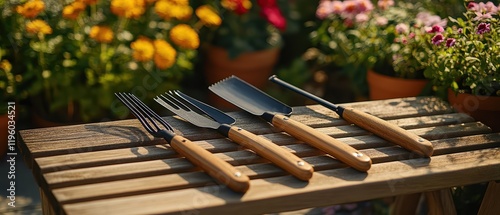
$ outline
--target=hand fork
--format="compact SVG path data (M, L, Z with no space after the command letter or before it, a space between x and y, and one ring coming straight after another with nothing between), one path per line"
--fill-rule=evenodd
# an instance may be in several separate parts
M162 137L180 154L186 157L190 161L201 168L208 174L227 186L231 189L238 192L244 192L248 190L250 185L248 176L244 175L234 167L206 150L183 137L175 134L172 127L162 118L147 106L134 95L130 93L115 93L116 97L134 114L148 132L155 137ZM164 128L160 127L161 124Z
M243 146L252 150L257 154L263 157L301 180L307 181L312 177L314 169L311 165L295 155L266 139L238 127L232 126L235 121L233 118L217 109L212 107L186 95L179 91L170 91L153 99L174 113L195 125L201 127L216 129L222 134L230 139Z

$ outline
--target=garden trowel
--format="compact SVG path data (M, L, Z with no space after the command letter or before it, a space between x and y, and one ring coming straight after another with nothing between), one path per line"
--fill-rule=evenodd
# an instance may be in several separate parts
M360 171L367 171L371 166L371 158L345 143L341 142L326 134L318 131L311 127L292 119L288 117L292 112L292 108L280 102L253 86L235 76L232 76L210 86L209 89L216 94L228 101L252 114L259 116L271 123L276 127L286 132L292 136L335 157L335 158Z
M404 148L424 156L430 157L433 152L433 146L431 142L394 124L362 111L351 108L346 108L335 105L325 100L281 80L275 76L271 76L269 80L306 97L336 112L339 116L352 123L371 132Z

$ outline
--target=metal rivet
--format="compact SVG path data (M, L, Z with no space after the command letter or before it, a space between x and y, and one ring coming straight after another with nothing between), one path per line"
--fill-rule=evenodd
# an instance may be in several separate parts
M418 141L419 142L423 142L426 141L422 138L419 138Z
M363 156L363 154L359 152L355 152L353 153L355 157L359 157Z
M238 126L237 130L240 131L243 129L239 127Z
M242 175L241 172L236 172L235 171L234 176L239 177Z
M303 166L306 164L302 161L298 161L297 164L299 166Z
M284 117L283 120L288 120L289 118L288 117Z

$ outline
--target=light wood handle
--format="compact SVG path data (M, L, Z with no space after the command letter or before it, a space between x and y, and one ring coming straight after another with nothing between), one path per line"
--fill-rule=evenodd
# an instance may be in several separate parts
M211 153L187 139L179 135L175 135L171 141L170 144L178 153L186 157L190 161L194 164L202 169L208 174L216 179L220 182L224 184L231 189L237 192L246 192L249 188L250 184L250 180L248 176L238 171L235 167L221 159L217 157Z
M256 135L243 129L239 128L233 126L229 131L228 136L230 139L238 143L243 146L252 150L257 154L265 158L301 180L308 181L312 176L314 170L312 166L308 163L303 160L292 153L286 150L266 139L262 137Z
M395 144L399 145L409 150L417 153L421 155L430 157L433 153L433 146L431 142L394 124L381 119L377 117L362 111L350 108L346 108L343 112L342 117L348 121L373 133L385 139L390 141Z
M276 114L272 120L272 124L277 127L288 133L294 137L319 149L326 153L331 155L350 166L360 171L366 171L370 168L372 163L370 158L349 145L318 131L311 127L280 114Z

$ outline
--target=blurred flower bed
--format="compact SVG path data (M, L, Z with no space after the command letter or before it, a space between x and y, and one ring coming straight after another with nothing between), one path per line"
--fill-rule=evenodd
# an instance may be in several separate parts
M15 87L11 93L17 100L28 100L31 106L40 114L55 114L66 117L56 120L67 121L96 121L103 117L114 118L123 118L126 114L124 110L119 108L113 93L120 91L130 91L143 98L149 98L170 89L178 88L183 77L191 73L200 42L198 31L205 26L218 26L222 20L211 6L205 5L193 6L186 0L113 0L109 1L83 0L70 1L40 0L21 1L17 0L1 1L1 31L3 35L0 44L3 54L1 59L9 61L13 65L11 71Z

